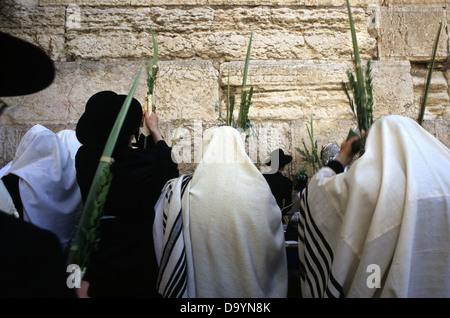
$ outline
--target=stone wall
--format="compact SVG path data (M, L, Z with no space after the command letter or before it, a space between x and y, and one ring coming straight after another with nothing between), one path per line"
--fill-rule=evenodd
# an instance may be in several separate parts
M141 65L153 57L151 30L157 35L159 47L159 69L154 98L165 138L170 143L175 138L174 150L181 164L182 172L192 171L198 158L196 145L203 129L220 124L219 116L224 116L228 82L232 94L236 94L238 106L246 51L251 31L253 36L247 87L254 86L253 102L248 113L258 139L248 146L252 160L259 166L274 148L281 147L295 157L289 171L294 173L304 164L296 147L302 147L302 139L307 140L307 128L312 117L314 124L314 134L319 145L342 141L350 128L356 125L340 83L346 79L346 70L352 67L352 43L345 0L127 0L28 0L0 1L0 30L30 41L43 48L55 62L57 71L54 83L45 90L31 95L4 99L10 106L0 119L0 167L11 160L21 137L31 125L40 123L55 131L65 128L74 128L88 98L98 90L112 90L126 95ZM447 24L450 13L450 0L351 0L362 60L373 60L374 118L395 114L417 119L429 60L439 23L443 24L425 117L424 127L448 147L450 143L449 69L448 65L449 43ZM142 75L135 97L143 103L146 89L146 76Z

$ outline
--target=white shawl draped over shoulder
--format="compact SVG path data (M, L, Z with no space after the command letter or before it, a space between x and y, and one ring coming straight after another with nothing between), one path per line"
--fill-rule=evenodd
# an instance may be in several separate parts
M35 125L27 131L20 142L13 160L3 172L5 174L16 174L19 178L19 189L24 211L24 220L42 228L52 231L58 238L64 249L71 239L82 208L81 194L76 179L76 173L74 161L70 151L74 146L69 147L58 135L41 125Z
M237 130L228 126L211 128L205 131L203 141L203 156L194 173L184 193L188 193L188 198L184 197L180 202L179 191L175 189L168 204L169 194L166 198L164 208L164 221L175 218L165 215L182 210L183 227L189 234L189 241L183 241L186 248L187 269L190 276L187 280L187 287L195 290L184 297L242 298L261 297L287 297L287 265L280 211L264 177L247 156L241 136ZM157 242L162 240L155 237L155 248L157 255L161 255L169 240L166 228L162 246ZM160 199L167 194L169 188L183 188L179 178L168 183ZM154 230L161 225L157 203Z
M369 130L365 154L354 163L348 171L337 175L327 166L313 176L302 197L299 225L299 252L301 267L301 284L303 297L450 297L450 150L411 119L399 116L387 116L376 121Z

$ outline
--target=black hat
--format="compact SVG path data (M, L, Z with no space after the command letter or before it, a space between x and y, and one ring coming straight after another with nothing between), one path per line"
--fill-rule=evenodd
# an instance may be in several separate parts
M34 93L44 89L52 83L54 78L55 72L53 61L47 56L45 52L38 47L30 43L5 33L0 32L0 63L1 67L0 88L0 97L17 96L25 95Z
M86 104L85 111L80 118L76 127L76 135L78 140L85 146L93 148L103 148L106 144L108 138L110 134L120 111L127 96L118 94L111 91L101 91L90 97ZM141 104L137 100L133 98L124 121L115 147L128 145L129 140L132 135L138 132L142 119L143 113Z
M293 158L289 155L286 155L282 149L276 149L278 150L274 150L271 154L270 159L267 160L265 164L269 166L271 166L273 160L274 163L278 163L278 167L271 167L274 168L279 168L275 170L278 170L291 162Z

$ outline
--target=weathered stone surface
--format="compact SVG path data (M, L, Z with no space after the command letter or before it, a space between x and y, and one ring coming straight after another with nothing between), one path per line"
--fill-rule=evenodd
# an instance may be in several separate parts
M278 148L283 148L287 154L292 151L291 127L288 122L282 122L267 121L263 122L256 122L252 123L252 127L242 134L243 141L245 141L246 151L252 162L263 170L265 161L269 158L272 151ZM184 169L192 169L192 171L202 158L202 137L204 132L209 128L218 126L219 122L215 121L211 122L192 120L190 121L183 121L180 126L172 124L166 125L164 132L165 140L169 140L173 148L174 157L179 164L183 164Z
M444 73L437 70L433 72L427 99L426 104L424 119L425 120L443 119L448 121L450 119L449 114L446 110L450 108L450 100L448 92L448 83ZM414 68L412 72L414 87L414 106L417 116L420 112L420 106L424 97L424 92L428 70L424 68Z
M411 108L408 106L412 105L414 97L413 86L413 80L410 73L411 67L410 63L407 61L399 61L386 60L382 61L373 61L372 64L373 90L374 96L374 119L389 115L400 115L409 117L413 117L416 115L410 113Z
M140 66L153 55L151 30L155 30L159 45L159 73L154 96L163 136L179 155L181 172L193 172L199 159L198 147L202 132L209 127L220 125L219 115L224 116L228 77L230 71L231 92L236 95L236 107L239 107L244 62L251 31L253 36L249 74L247 88L253 86L255 90L250 111L250 119L256 134L246 140L250 157L260 169L264 168L263 162L273 148L280 147L295 157L288 169L291 174L297 172L304 164L296 148L301 146L303 137L309 147L307 128L313 118L315 139L320 147L332 142L339 144L356 124L340 83L347 80L346 69L353 69L352 58L353 50L345 0L94 0L6 0L0 2L0 30L28 40L44 49L56 63L57 73L54 83L45 90L31 95L4 99L10 106L0 118L0 165L6 164L13 156L21 137L31 125L39 123L55 131L68 127L74 128L88 98L97 91L110 89L122 94L127 94ZM450 147L450 123L448 52L449 41L447 25L450 14L449 0L351 0L361 58L373 60L374 119L393 114L417 119L426 71L425 62L430 59L433 44L439 23L443 22L437 65L433 75L423 127ZM146 89L146 75L144 70L135 96L143 104Z
M16 150L22 138L25 134L34 124L26 124L24 125L0 125L0 168L5 166L9 161L13 160ZM75 125L71 124L67 125L51 124L47 124L46 127L51 130L55 132L65 129L75 129Z
M250 86L254 87L253 103L250 108L249 117L256 120L303 120L308 119L312 116L318 120L346 120L352 117L347 97L342 89L342 81L347 82L346 69L353 70L352 62L334 61L311 61L250 61L247 82L247 90ZM374 116L378 117L390 114L406 115L404 106L413 104L413 82L410 73L410 63L405 61L372 61L372 73L374 89ZM239 105L240 92L242 85L244 62L231 62L222 64L220 69L223 89L226 90L228 85L228 71L232 93L237 92L236 104Z
M443 23L436 59L441 61L447 59L448 36L446 31L447 21L446 12L444 8L436 6L406 6L400 7L380 7L378 18L380 23L379 32L379 55L381 58L394 59L406 59L412 61L430 61L434 43L439 27L439 23Z
M448 120L439 119L437 120L430 120L424 119L424 121L422 125L424 129L425 129L429 132L434 136L447 147L450 147L450 124Z
M346 9L307 9L273 8L266 7L214 9L210 7L187 9L170 9L155 7L151 8L81 8L79 25L70 24L73 28L67 28L67 53L77 59L93 60L123 58L138 59L152 55L151 28L155 31L158 41L160 59L193 58L227 60L244 60L251 31L253 30L252 59L335 59L339 57L351 57L352 45ZM354 17L358 32L360 50L363 57L371 58L376 55L376 41L367 32L367 17L362 9L354 9Z
M65 9L62 7L53 7L43 8L32 6L18 6L6 1L0 1L0 30L35 44L41 48L54 60L65 60L64 46L65 18Z
M448 5L448 0L385 0L383 5L392 6L442 6L444 7L447 3Z
M27 0L30 1L39 1L39 6L62 6L74 4L81 6L165 6L207 6L224 6L222 5L231 6L310 6L319 7L326 6L339 7L344 5L346 1L338 0L255 0L154 0L150 1L146 0L132 0L130 1L116 0L43 0ZM352 7L362 7L371 4L376 4L381 5L384 0L352 0L351 3ZM421 0L415 0L416 2Z
M5 125L38 123L42 124L67 123L72 123L76 122L84 110L85 105L90 96L101 90L112 90L120 94L127 94L143 62L74 62L56 63L57 71L54 83L44 90L34 94L26 96L3 98L10 106L0 118L0 124ZM219 103L219 89L218 74L209 61L182 61L161 62L154 94L154 100L162 121L178 120L181 110L183 119L193 119L210 121L216 119L215 105ZM144 68L135 96L143 106L147 87L146 82L146 74Z
M216 108L219 104L219 83L217 70L213 68L212 63L208 61L198 61L192 60L188 61L180 60L179 61L161 62L160 66L159 75L155 88L154 96L157 107L157 112L161 119L166 121L177 120L180 118L187 120L214 121L217 117Z

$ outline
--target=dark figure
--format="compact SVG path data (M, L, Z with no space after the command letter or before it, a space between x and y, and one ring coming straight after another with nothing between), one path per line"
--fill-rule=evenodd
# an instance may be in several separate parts
M0 270L1 274L0 279L0 298L70 298L75 297L75 293L73 289L69 289L65 283L70 274L65 271L63 251L56 235L49 231L40 228L0 211Z
M170 179L179 176L177 164L172 161L171 150L161 136L158 129L158 117L154 114L149 115L144 111L144 122L150 129L154 143L150 148L133 148L131 142L138 132L143 118L142 108L137 100L133 99L121 130L112 156L114 160L111 166L113 177L104 208L99 232L99 240L97 248L92 254L83 281L79 297L157 297L156 288L156 278L158 270L153 244L152 228L154 217L154 207L164 185ZM126 97L110 91L103 91L93 95L87 102L85 111L76 127L77 138L82 144L76 155L77 177L84 203L87 196L106 142Z
M45 230L16 218L12 215L7 215L8 211L0 209L0 298L38 298L75 297L75 292L67 287L66 282L68 275L65 268L63 251L57 237L52 232ZM0 79L0 97L19 96L35 93L47 87L53 82L55 71L52 60L41 49L30 43L4 33L0 32L0 64L2 72ZM0 100L0 114L6 109L7 104ZM7 191L1 180L2 190ZM1 205L7 203L2 199Z
M283 175L281 171L285 168L284 167L292 161L292 156L286 155L282 149L278 149L272 152L271 157L266 163L271 169L270 173L263 174L270 187L271 191L275 198L277 203L281 210L283 217L291 209L292 203L293 182L287 177Z

